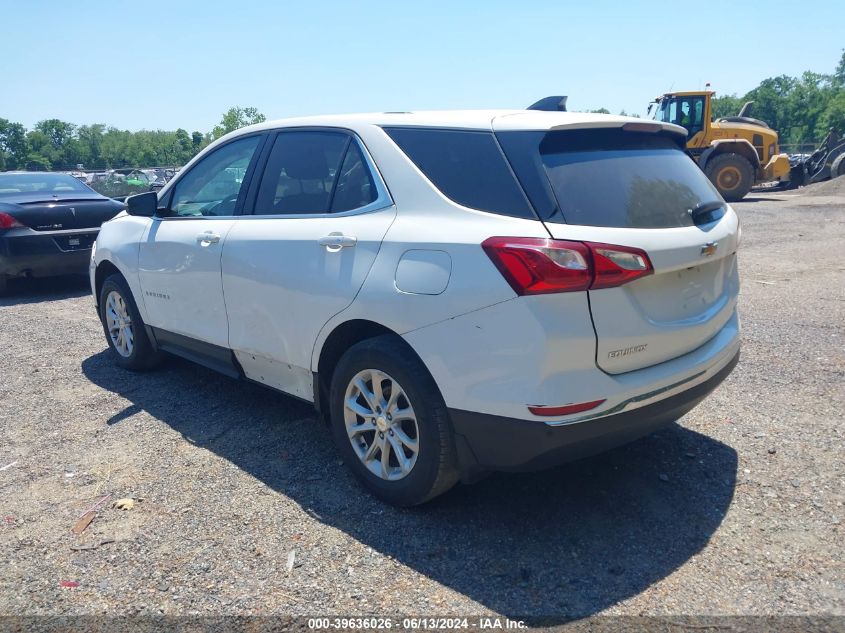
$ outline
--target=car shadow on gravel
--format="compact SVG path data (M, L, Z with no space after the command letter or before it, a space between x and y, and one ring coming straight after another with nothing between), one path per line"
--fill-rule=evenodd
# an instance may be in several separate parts
M6 306L37 303L45 301L61 300L80 297L91 293L90 281L86 275L66 275L57 277L39 278L17 278L9 280L7 290L5 294L0 295L0 307Z
M364 492L339 461L327 430L317 421L309 405L255 385L236 382L179 359L171 360L164 370L142 375L116 370L105 351L84 360L82 370L94 384L125 397L131 404L107 422L117 424L141 409L181 433L187 440L216 453L277 492L294 500L316 519L495 612L536 624L556 624L594 614L637 594L666 577L701 551L720 524L731 503L737 476L737 453L730 447L676 424L649 437L596 457L533 474L496 474L475 485L459 487L422 507L400 510L384 505ZM402 605L412 616L431 611L431 606Z

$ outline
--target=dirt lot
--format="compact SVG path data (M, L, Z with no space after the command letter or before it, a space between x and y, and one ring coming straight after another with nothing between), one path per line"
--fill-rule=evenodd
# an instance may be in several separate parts
M156 373L134 375L113 367L84 281L69 279L21 284L0 308L0 614L465 614L495 614L563 619L594 614L845 614L843 415L845 408L845 197L771 194L735 205L743 219L742 279L743 358L732 376L706 401L676 425L632 445L589 460L534 475L496 475L476 485L460 487L424 507L399 512L365 495L338 460L328 434L306 405L257 386L242 384L177 359ZM81 513L109 494L91 525L79 537L70 532ZM132 510L112 509L108 501L124 496L138 499Z

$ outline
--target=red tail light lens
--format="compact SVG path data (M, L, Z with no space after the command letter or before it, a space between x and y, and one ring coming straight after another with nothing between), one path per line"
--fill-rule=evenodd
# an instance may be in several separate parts
M654 272L647 253L637 248L597 243L531 238L492 237L482 243L483 249L518 295L528 295L578 291L615 287Z
M639 278L653 273L653 267L646 253L639 249L628 247L597 243L587 243L592 253L594 270L594 279L590 289L599 289L619 286Z
M563 416L586 411L593 409L597 407L606 401L604 398L599 400L555 407L540 405L528 406L529 411L533 414L539 416Z
M20 223L17 219L10 215L9 214L0 212L0 229L22 228L24 225Z
M587 290L592 280L589 250L584 243L537 238L521 238L493 237L483 241L482 246L487 254L518 295L527 295Z

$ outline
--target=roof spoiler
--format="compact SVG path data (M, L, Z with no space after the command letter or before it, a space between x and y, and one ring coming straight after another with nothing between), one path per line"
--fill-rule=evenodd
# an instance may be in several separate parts
M539 100L527 108L527 110L552 111L567 112L566 108L567 96L550 96Z

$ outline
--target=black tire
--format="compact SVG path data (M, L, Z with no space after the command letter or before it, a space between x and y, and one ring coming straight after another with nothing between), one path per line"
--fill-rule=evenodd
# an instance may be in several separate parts
M163 359L163 354L155 349L148 336L130 289L122 274L113 274L104 281L99 298L99 314L105 336L114 360L120 367L134 371L144 371L154 368ZM106 315L108 297L113 292L117 293L123 301L131 320L131 328L133 336L133 344L130 352L127 356L119 352L109 332Z
M6 294L8 287L8 278L5 274L0 274L0 297Z
M705 166L705 173L726 201L731 202L739 201L747 195L754 183L754 166L744 157L735 153L723 153L712 157Z
M368 490L381 499L393 505L404 507L421 504L447 491L457 483L459 476L451 424L444 401L431 375L409 347L395 336L385 335L364 341L353 346L342 356L333 373L330 394L331 422L334 441L345 462ZM367 369L377 370L386 374L400 385L416 416L418 450L416 461L408 474L396 481L389 481L378 476L367 468L353 447L346 430L344 415L344 400L348 386L358 373ZM378 433L374 427L372 441Z
M834 160L831 166L831 178L836 178L841 176L845 176L845 152Z

